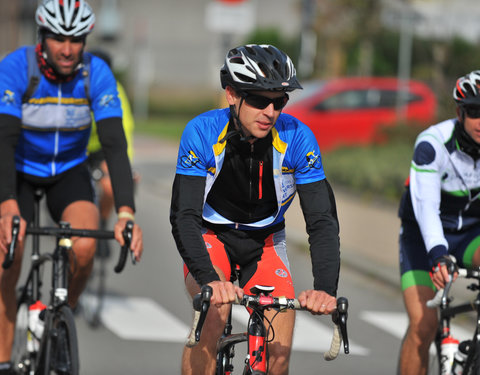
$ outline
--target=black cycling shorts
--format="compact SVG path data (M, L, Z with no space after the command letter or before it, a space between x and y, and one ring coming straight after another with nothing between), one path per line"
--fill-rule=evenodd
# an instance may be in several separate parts
M42 178L18 172L17 175L17 199L22 217L28 222L32 221L33 217L34 197L35 190L39 188L43 189L45 193L47 207L53 220L58 223L61 219L62 214L66 207L70 204L77 201L87 201L94 202L94 191L91 178L86 161L59 175L46 178Z

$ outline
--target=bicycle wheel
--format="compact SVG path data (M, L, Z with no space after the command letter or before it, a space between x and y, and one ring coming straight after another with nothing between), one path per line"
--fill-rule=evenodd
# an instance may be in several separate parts
M43 367L41 373L44 375L56 374L61 375L79 375L79 365L78 346L76 330L73 314L69 306L63 305L57 310L52 312L47 319L48 324L44 336Z
M32 354L29 350L29 345L32 346L32 336L28 329L28 318L29 304L26 300L19 303L17 309L16 321L15 325L14 340L12 350L11 360L15 370L21 374L26 373L30 370Z

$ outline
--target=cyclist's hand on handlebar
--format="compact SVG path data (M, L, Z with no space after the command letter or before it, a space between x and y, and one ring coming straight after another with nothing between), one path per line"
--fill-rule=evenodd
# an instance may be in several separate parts
M218 281L214 281L207 284L212 288L211 304L213 304L217 307L220 307L221 305L230 303L235 301L236 297L240 299L242 298L244 293L242 289L236 285L231 282Z
M433 283L437 289L443 289L446 283L450 281L451 275L453 275L453 281L455 281L458 275L456 262L455 258L451 255L447 255L437 258L434 262L434 266L430 275Z
M134 224L132 235L132 239L130 248L134 255L136 261L140 261L142 255L143 249L143 236L141 228L136 224ZM124 230L127 223L130 219L128 218L119 218L114 227L115 238L122 247L124 244L124 239L122 233Z
M313 314L317 315L324 314L330 314L336 309L337 305L336 298L323 291L317 290L305 290L307 291L302 291L298 297L301 306L305 308Z

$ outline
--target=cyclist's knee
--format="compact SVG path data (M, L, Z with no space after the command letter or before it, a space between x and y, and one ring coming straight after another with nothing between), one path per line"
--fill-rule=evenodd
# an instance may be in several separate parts
M437 319L435 318L433 319L423 319L410 321L408 332L409 338L418 345L426 345L432 342L435 337L437 325Z
M75 260L78 266L82 267L86 267L90 265L93 260L96 248L96 240L92 238L83 237L85 238L77 238L74 243Z

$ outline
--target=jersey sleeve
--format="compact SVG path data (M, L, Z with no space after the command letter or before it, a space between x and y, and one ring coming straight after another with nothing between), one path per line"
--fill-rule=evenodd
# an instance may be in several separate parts
M7 55L0 63L0 93L1 97L0 102L0 114L5 114L14 116L20 118L22 117L22 98L27 87L28 81L26 51L25 46Z
M114 117L122 117L122 112L121 103L117 87L117 82L112 72L106 63L101 59L92 55L91 58L91 76L89 92L90 91L91 108L95 121L97 122L104 119Z
M431 260L447 253L448 243L445 239L441 219L439 214L440 210L441 192L441 173L444 160L443 143L432 135L424 132L418 138L415 145L414 154L410 170L410 191L414 213L422 234L426 248L429 254Z
M209 142L205 140L205 135L204 133L208 124L203 123L202 117L197 117L187 124L182 135L179 147L176 169L176 173L184 175L206 177L208 172L209 161L212 155L212 150L208 148Z
M295 171L295 176L296 184L304 184L319 181L325 179L325 175L320 151L317 140L310 129L302 123L299 123L295 136L291 144L292 166Z

